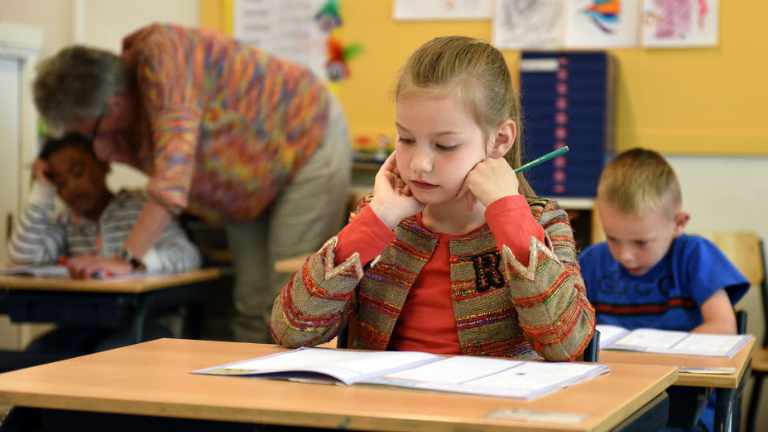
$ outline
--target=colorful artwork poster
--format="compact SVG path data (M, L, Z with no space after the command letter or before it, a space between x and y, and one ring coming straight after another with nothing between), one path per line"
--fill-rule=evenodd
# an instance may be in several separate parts
M399 20L486 20L490 19L493 9L493 0L395 0L393 14L394 19Z
M601 48L634 47L639 46L640 26L642 6L642 0L567 0L566 5L566 11L565 48Z
M678 48L716 46L718 42L719 0L645 0L644 5L642 25L642 42L645 47L680 47Z
M565 2L558 0L496 0L493 21L493 44L500 49L548 49L560 47L563 43Z

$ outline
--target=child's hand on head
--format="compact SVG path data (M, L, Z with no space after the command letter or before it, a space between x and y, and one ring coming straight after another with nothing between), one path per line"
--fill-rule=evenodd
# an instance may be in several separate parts
M516 174L505 158L488 158L478 163L471 169L466 178L464 188L469 191L474 198L480 202L483 206L487 206L496 201L507 196L518 195L519 182Z
M378 217L391 229L398 225L400 221L417 213L423 209L424 205L416 200L409 187L400 176L396 166L395 153L393 152L386 160L379 170L375 178L374 189L374 196L370 204L371 208Z
M41 159L36 159L32 165L31 172L32 170L32 177L34 181L53 187L52 183L48 177L48 164L45 160Z

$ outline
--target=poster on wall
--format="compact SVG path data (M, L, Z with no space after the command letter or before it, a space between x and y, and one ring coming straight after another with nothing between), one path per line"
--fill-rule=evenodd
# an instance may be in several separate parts
M718 40L719 0L645 0L644 5L642 27L642 42L645 47L677 47L681 48L694 47L717 46Z
M566 4L566 20L565 39L564 43L566 48L600 48L633 47L639 46L639 36L642 5L642 0L568 0Z
M555 48L561 46L563 41L565 2L558 0L496 0L493 21L493 42L496 47L502 49L542 49Z
M241 41L278 56L310 67L317 76L325 76L327 34L315 22L316 11L321 10L326 0L235 0L233 25L235 37Z
M397 20L485 20L490 19L493 11L493 0L395 0L394 5L393 17Z

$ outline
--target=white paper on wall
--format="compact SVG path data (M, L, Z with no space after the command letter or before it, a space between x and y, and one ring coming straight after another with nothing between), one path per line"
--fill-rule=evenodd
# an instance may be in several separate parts
M643 13L642 42L645 47L691 47L716 46L718 42L719 0L645 0Z
M493 0L395 0L393 14L394 19L399 20L477 20L490 19L493 11Z
M640 26L642 7L642 0L566 0L565 25L565 46L569 48L595 48L636 47L640 45Z
M325 77L326 45L327 37L315 21L315 16L326 0L234 0L234 35L239 40L275 55L308 66L318 77Z
M519 49L523 48L542 49L562 47L564 28L565 2L558 0L496 0L493 21L493 42L496 47L502 49Z

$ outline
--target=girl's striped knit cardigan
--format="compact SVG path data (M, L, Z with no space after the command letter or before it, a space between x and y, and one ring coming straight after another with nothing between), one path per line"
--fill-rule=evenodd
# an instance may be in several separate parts
M450 243L450 269L453 306L461 351L465 354L530 358L542 357L549 360L571 360L579 357L591 338L594 330L594 311L587 299L576 256L574 241L567 214L554 201L529 197L528 202L533 215L545 230L545 245L531 237L529 266L523 266L506 246L499 252L488 225ZM401 222L396 229L396 238L368 268L362 268L357 253L339 265L334 267L335 236L307 260L301 269L284 287L274 303L271 321L273 337L279 344L290 347L315 345L331 340L345 324L349 326L349 348L386 350L395 325L412 285L437 244L437 236L419 226L413 217ZM488 285L488 277L493 278L494 269L504 277L498 288ZM492 265L476 265L485 261Z

